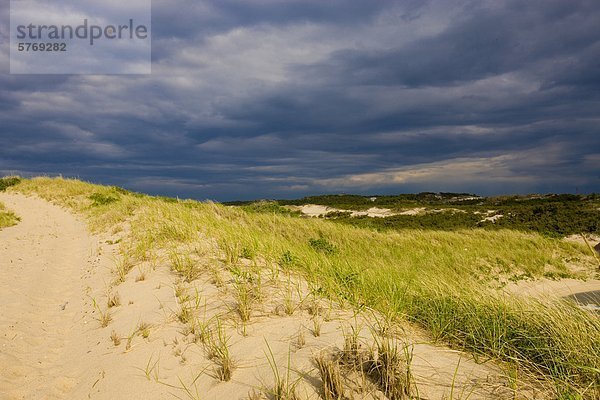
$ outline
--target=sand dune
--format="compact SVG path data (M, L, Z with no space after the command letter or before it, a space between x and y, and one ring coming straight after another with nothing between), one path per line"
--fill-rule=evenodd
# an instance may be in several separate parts
M184 283L164 265L140 264L135 266L122 283L115 285L113 268L117 261L119 234L111 237L90 234L84 222L65 210L39 199L15 194L0 193L0 199L23 219L18 225L0 231L0 382L1 399L144 399L195 398L197 390L201 399L248 398L249 393L268 392L274 383L273 367L269 362L270 350L277 369L284 378L288 370L300 398L320 398L320 378L313 359L320 352L335 353L344 347L344 332L352 326L359 328L361 347L371 343L376 317L368 313L356 315L353 310L322 299L309 300L307 285L296 277L264 275L263 300L254 306L247 324L240 323L234 295L236 278L227 269ZM477 364L466 354L430 344L425 336L406 325L394 329L413 353L412 369L422 398L440 399L449 394L454 383L456 393L472 393L471 398L513 398L501 368L491 363ZM211 351L211 344L219 341L219 333L225 339L234 367L230 381L222 381L220 361ZM366 385L353 398L385 398L378 388ZM193 331L181 312L187 307L199 317ZM108 299L118 295L119 304L109 308ZM101 326L102 315L111 314L106 327ZM348 387L356 386L352 376L346 375ZM200 332L202 324L210 334L210 340ZM320 325L320 335L314 335L315 321ZM521 397L529 393L521 387Z
M350 215L354 217L359 216L366 216L374 218L383 218L399 214L392 212L392 210L385 208L372 207L363 211L339 209L337 208L320 205L310 204L300 206L288 206L286 207L294 211L299 211L304 215L310 217L318 217L325 216L330 213L350 213Z

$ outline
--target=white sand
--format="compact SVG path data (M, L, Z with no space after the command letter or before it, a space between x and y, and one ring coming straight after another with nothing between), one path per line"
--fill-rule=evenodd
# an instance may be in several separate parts
M432 209L429 210L425 207L419 207L407 209L400 211L393 211L387 208L372 207L363 211L344 209L312 204L308 204L300 206L286 206L286 208L295 211L300 211L302 215L310 217L322 217L334 212L349 213L351 217L366 216L374 218L383 218L398 215L415 216L430 213L458 213L466 213L466 211L454 208Z
M533 281L521 281L507 285L506 289L512 293L543 298L553 297L554 298L562 298L567 297L581 293L591 292L600 290L600 280L592 279L586 281L573 279L550 280L545 278Z
M490 222L494 223L498 220L504 216L505 215L500 214L496 214L496 215L486 217L479 221L480 223L485 222Z
M372 207L364 211L350 210L341 209L319 205L307 204L308 205L296 206L288 206L289 209L299 211L304 215L310 217L319 217L327 215L329 213L339 212L348 213L353 217L360 216L367 216L375 218L382 218L396 215L404 213L396 213L389 209L385 208ZM408 214L412 216L417 214Z

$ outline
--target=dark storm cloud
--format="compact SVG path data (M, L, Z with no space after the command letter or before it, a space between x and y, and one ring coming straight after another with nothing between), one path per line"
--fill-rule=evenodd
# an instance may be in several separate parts
M159 1L153 1L153 74L149 76L16 76L0 73L0 173L18 172L23 174L60 173L155 193L221 199L294 196L324 192L397 192L417 190L471 191L480 193L599 190L600 108L600 3L593 1L409 1L405 2L231 1ZM7 65L6 26L0 26L0 59ZM8 14L2 9L3 25Z
M253 1L235 0L211 1L181 0L176 3L169 0L154 0L153 5L153 32L157 40L153 46L153 60L160 60L173 55L174 48L182 44L199 44L214 35L236 29L263 25L282 26L289 24L330 24L348 26L366 23L385 8L385 3L366 0L358 0L350 2L342 0L323 1L311 0L280 1L276 0ZM419 8L420 4L409 1L407 5L408 10Z
M291 23L361 24L385 8L385 3L366 0L358 0L350 2L342 0L333 0L325 2L317 0L292 0L288 1L268 0L253 1L235 0L207 1L187 0L181 0L176 3L164 0L153 1L153 19L154 27L161 36L187 38L198 33L213 33L230 29L264 24L275 25L283 25ZM420 4L413 5L408 8L418 8Z
M465 7L465 14L459 22L437 35L417 40L407 46L380 51L360 50L341 50L327 63L312 70L311 77L315 79L322 77L329 80L338 78L341 84L352 82L356 84L421 86L426 85L452 85L518 70L547 59L554 61L578 54L599 40L595 27L598 22L598 7L591 2L571 2L557 1L514 2L503 9L475 8L471 10Z

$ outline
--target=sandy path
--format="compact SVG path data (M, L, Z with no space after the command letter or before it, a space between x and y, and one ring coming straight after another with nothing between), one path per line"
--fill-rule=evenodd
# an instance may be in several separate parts
M67 377L57 372L65 366L66 360L72 358L74 349L68 345L81 330L72 328L81 323L83 304L83 289L80 278L83 274L92 249L92 242L85 225L71 214L44 201L20 195L1 193L0 200L22 218L18 225L0 231L0 392L3 398L13 399L32 398L40 399L60 397L70 390L75 383L74 377Z

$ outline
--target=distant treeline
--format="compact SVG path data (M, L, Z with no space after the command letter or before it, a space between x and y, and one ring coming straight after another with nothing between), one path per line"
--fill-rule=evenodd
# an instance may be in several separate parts
M409 206L446 204L457 202L478 200L480 197L476 195L467 193L443 193L424 192L416 194L386 195L379 195L365 196L344 194L334 195L311 196L295 200L277 200L278 204L283 205L292 205L315 204L344 209L360 210L372 207L377 207L394 209Z
M494 221L484 221L485 216L471 212L459 212L425 213L413 216L409 215L397 215L384 218L356 217L351 217L347 214L342 216L331 216L333 220L354 225L379 229L404 229L408 228L427 229L454 230L468 228L503 229L513 229L538 232L546 235L559 237L580 233L600 233L600 212L597 208L565 203L556 204L515 206L505 206L496 209L495 215L503 215Z
M417 215L396 215L384 218L373 218L365 216L352 217L349 212L336 212L328 214L325 218L333 221L380 230L391 229L424 229L453 230L469 228L498 229L513 229L538 232L546 235L558 237L579 233L600 233L600 194L581 195L563 194L482 197L467 193L424 193L387 196L332 195L313 196L295 200L285 200L250 202L235 202L226 204L241 206L251 212L270 212L295 214L282 206L314 204L345 210L365 210L372 207L388 208L395 212L418 207L426 209ZM493 221L484 219L495 215L502 215Z

